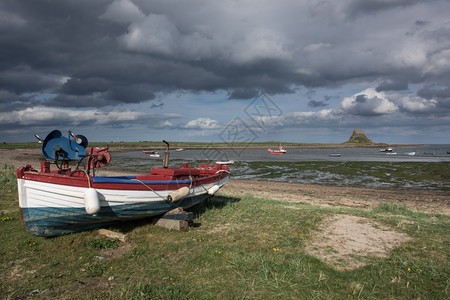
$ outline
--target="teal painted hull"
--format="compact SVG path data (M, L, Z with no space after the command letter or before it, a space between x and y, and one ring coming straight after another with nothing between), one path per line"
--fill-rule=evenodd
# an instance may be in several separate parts
M175 204L166 202L129 204L125 205L107 206L102 206L100 212L94 215L87 214L84 208L39 207L31 208L22 208L21 212L24 225L31 234L38 236L43 236L47 237L67 234L94 229L107 227L125 221L137 220L160 215L178 207L187 208L197 204L207 199L209 195L202 195L194 197L188 197L180 201Z

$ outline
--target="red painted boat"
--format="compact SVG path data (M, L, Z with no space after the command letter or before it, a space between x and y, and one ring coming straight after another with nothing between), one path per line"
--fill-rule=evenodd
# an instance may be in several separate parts
M280 145L279 149L268 149L269 154L285 154L287 151L281 146Z
M168 160L163 161L166 167L152 169L149 174L143 175L103 177L95 176L95 169L108 164L111 158L107 148L91 148L86 152L87 140L82 146L70 137L66 138L54 131L45 140L42 147L47 161L41 162L41 170L35 170L29 165L18 168L17 175L20 211L23 224L30 233L40 236L53 236L108 226L118 222L145 218L162 214L178 207L187 208L199 203L214 195L229 179L229 168L226 164L202 165L191 169L187 163L178 168L167 168ZM80 167L82 160L86 160L84 169ZM74 168L68 165L73 161L77 163Z
M155 150L143 150L142 152L145 154L156 154L159 152Z

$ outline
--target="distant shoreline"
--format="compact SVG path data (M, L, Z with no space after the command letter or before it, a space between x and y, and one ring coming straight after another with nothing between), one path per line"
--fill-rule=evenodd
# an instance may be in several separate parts
M425 144L394 144L380 143L370 144L348 143L341 143L337 144L329 143L298 143L288 142L284 143L276 142L237 143L218 143L174 142L170 142L170 149L182 148L188 150L219 149L261 149L276 148L281 145L286 149L334 149L357 148L383 148L390 147L395 148L402 147L425 146ZM164 143L151 141L152 142L113 142L109 143L105 142L92 142L87 146L96 147L108 147L112 151L138 150L155 149L161 150L166 148ZM41 149L41 144L28 142L30 143L6 143L0 144L0 149Z
M289 145L288 143L284 144L282 142L283 149L335 149L358 148L385 148L389 147L394 148L407 147L426 146L423 144L376 144L372 145L362 144L313 144ZM279 147L279 145L254 145L250 144L246 145L227 145L211 143L206 145L191 145L181 146L186 150L193 150L216 149L222 149L220 150L229 149L243 150L246 149L266 149L271 148L275 149ZM143 150L149 148L149 146L130 146L112 144L108 146L111 151ZM155 146L151 147L152 149L161 150L166 148L161 145L162 146ZM169 148L172 150L177 149L174 147Z

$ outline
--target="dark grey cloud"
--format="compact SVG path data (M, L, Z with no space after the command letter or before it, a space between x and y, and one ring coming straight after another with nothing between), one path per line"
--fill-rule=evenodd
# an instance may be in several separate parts
M388 81L384 81L378 85L376 89L378 92L383 91L398 91L407 90L409 85L407 81L401 80L393 81L395 80L386 80Z
M31 92L59 94L54 101L48 101L48 105L72 106L74 96L92 100L91 106L115 105L119 103L136 103L154 99L155 92L180 90L205 91L230 90L230 99L249 99L260 89L272 95L293 92L293 87L302 85L315 87L342 84L357 80L373 80L393 75L405 77L402 82L386 79L379 85L378 91L408 89L408 82L416 82L437 75L431 68L445 57L449 43L436 45L450 34L450 25L441 23L439 18L424 15L409 24L390 16L387 22L380 15L379 20L372 18L363 26L348 27L355 22L343 20L335 11L345 11L353 15L391 12L398 8L410 8L414 14L414 7L425 2L404 0L390 1L349 1L342 3L322 0L322 7L305 2L289 2L275 8L270 1L257 2L260 8L256 14L251 6L234 7L232 2L214 3L199 1L195 3L169 3L165 1L133 1L129 0L105 1L10 1L0 3L2 14L0 23L1 41L0 88L17 94ZM431 60L430 71L426 72L426 63L417 64L415 56L429 55ZM399 25L399 32L385 37L378 34ZM416 44L423 53L411 53L405 59L403 51L410 51ZM415 26L422 28L414 31L412 44L405 35ZM436 1L434 11L446 2ZM84 107L90 101L78 101ZM302 17L309 17L309 27ZM205 7L200 12L195 7ZM430 40L431 44L421 44Z
M441 86L439 87L426 87L418 91L417 94L420 97L430 101L435 101L436 111L446 115L449 114L450 110L450 88Z
M152 100L156 98L155 94L152 92L152 88L144 84L133 84L131 83L127 85L119 83L114 84L103 79L95 78L90 78L83 80L71 79L62 86L61 91L58 95L43 102L43 104L50 106L73 107L101 107L110 105L114 105L130 103L137 103Z
M252 89L238 88L239 89L234 89L229 95L228 99L232 100L239 99L252 99L256 97L259 93L260 92L256 89Z
M34 95L26 95L20 96L10 92L0 90L0 112L6 112L18 110L26 108L37 104L37 102L32 99Z
M97 77L91 78L86 78L81 79L77 78L70 78L62 85L60 89L61 93L65 94L76 95L83 95L101 92L102 93L106 91L113 86L105 78L101 78Z
M422 97L426 99L431 99L435 98L440 99L450 99L450 91L449 87L426 87L420 90L416 93L421 97Z
M315 108L318 107L326 107L328 105L325 101L321 101L311 100L308 102L308 106L311 107Z
M420 26L424 26L430 23L429 22L429 21L420 20L416 20L414 23L415 25Z
M1 0L0 8L0 112L21 112L38 107L61 108L65 115L69 109L103 109L158 100L160 94L179 93L223 92L231 99L252 99L262 91L273 97L280 94L293 94L301 87L323 89L352 86L361 87L359 91L372 87L377 89L373 92L398 93L397 98L364 96L353 88L333 115L384 116L398 110L410 114L449 110L450 54L450 24L448 20L449 2L445 0L427 1L423 0L313 1L286 0L281 3L265 0L243 2L227 1L214 2L202 0L172 2L163 0L75 0L59 1L31 0L25 1ZM308 97L300 100L312 108L331 106L329 99Z
M385 0L367 0L363 1L355 0L351 0L349 1L345 1L344 9L347 14L352 17L357 17L362 14L372 14L391 9L396 8L401 8L414 5L421 2L425 2L427 0L391 0L387 1Z

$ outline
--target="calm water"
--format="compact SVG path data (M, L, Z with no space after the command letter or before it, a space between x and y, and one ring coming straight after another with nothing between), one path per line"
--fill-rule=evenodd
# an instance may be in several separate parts
M265 149L219 149L189 150L180 152L170 151L170 159L190 161L203 160L215 161L219 160L224 161L228 160L241 161L378 161L401 162L437 162L450 161L450 144L448 145L431 145L408 147L400 147L392 149L395 155L387 155L386 153L380 152L378 148L355 148L333 149L288 149L287 153L283 155L271 154ZM140 151L131 151L129 152L114 153L114 157L140 158L146 160L150 157ZM329 157L333 153L339 153L342 157ZM161 156L160 161L162 159L164 151L160 151ZM408 155L415 151L415 155Z
M232 177L239 179L266 180L311 184L321 184L330 185L396 189L415 189L441 191L450 191L450 178L441 174L435 178L426 175L436 173L433 168L440 170L449 166L445 163L450 161L450 145L426 145L411 147L398 147L393 149L394 155L388 155L382 152L377 148L316 149L287 149L287 153L283 155L269 154L266 149L217 149L189 150L180 152L170 151L170 167L181 167L183 162L188 162L195 166L199 163L234 160L236 164L232 165ZM160 158L151 158L140 151L129 151L127 152L112 152L112 161L108 168L133 172L144 172L156 167L162 167L163 150ZM329 157L330 153L339 153L341 157ZM423 170L421 174L415 169ZM416 155L408 155L413 151Z

